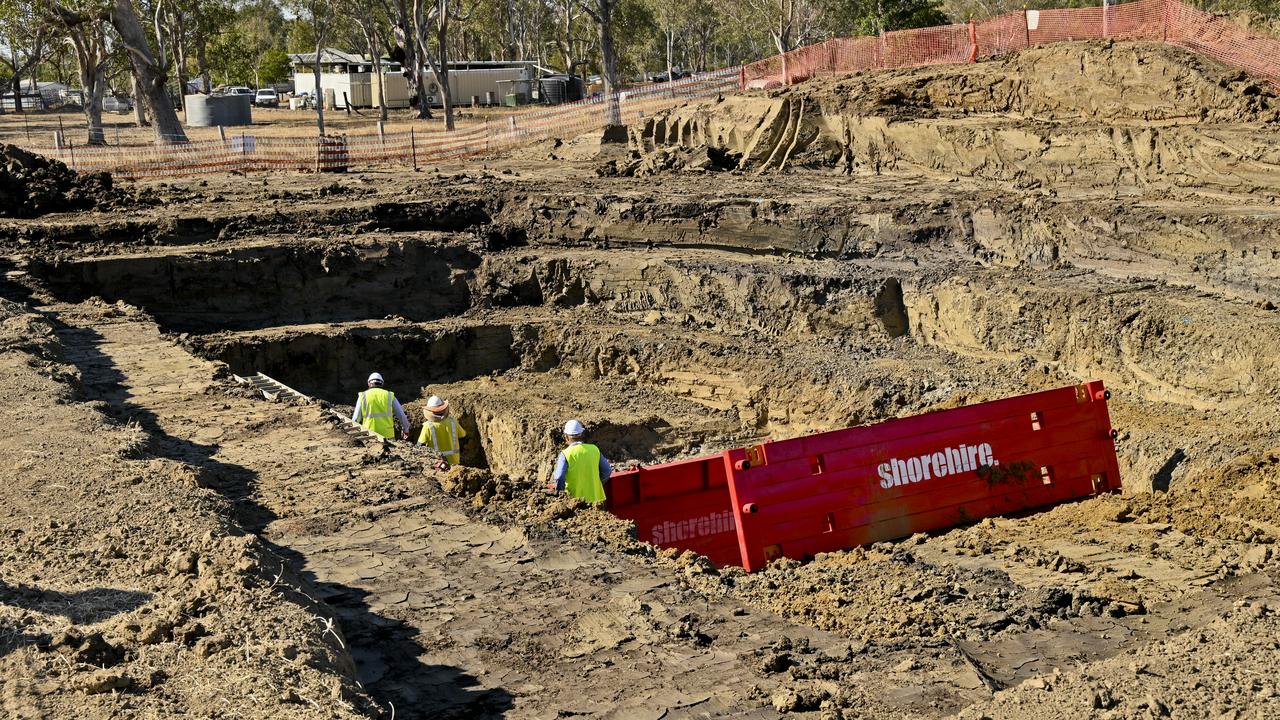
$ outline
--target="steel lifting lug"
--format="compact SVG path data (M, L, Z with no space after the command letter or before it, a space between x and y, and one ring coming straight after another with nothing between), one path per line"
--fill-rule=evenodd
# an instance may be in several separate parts
M742 471L749 470L752 466L751 460L740 460L735 463L735 469Z
M1103 390L1095 394L1095 400L1108 400L1111 398L1111 394L1109 390Z
M744 514L753 514L757 512L758 508L755 503L747 503L742 506L742 510Z
M1118 430L1113 428L1107 433L1113 442L1117 441L1118 435Z

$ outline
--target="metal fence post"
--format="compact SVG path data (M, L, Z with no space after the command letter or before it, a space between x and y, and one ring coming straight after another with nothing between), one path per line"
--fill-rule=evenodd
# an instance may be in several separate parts
M411 126L410 131L411 148L412 166L414 171L418 171L418 167L416 153L416 140L414 130Z

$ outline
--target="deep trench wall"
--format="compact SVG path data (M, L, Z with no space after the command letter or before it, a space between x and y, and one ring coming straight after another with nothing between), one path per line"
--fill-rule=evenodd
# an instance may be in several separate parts
M752 330L777 336L798 337L813 335L877 338L905 333L905 313L898 279L871 268L824 261L799 264L771 258L713 256L703 252L673 253L618 253L585 251L531 254L521 252L487 256L476 274L476 296L482 303L500 307L548 305L562 307L585 305L599 306L615 315L637 316L643 323L672 322L736 333Z
M1057 364L1075 377L1104 379L1111 387L1124 389L1151 400L1207 408L1231 409L1255 403L1280 401L1280 359L1273 350L1280 333L1280 314L1241 302L1206 302L1194 293L1153 283L1112 284L1087 273L1061 273L1035 281L999 274L958 278L906 296L914 336L921 342L972 356L1012 359L1023 355Z
M616 395L619 388L561 374L551 377L516 373L497 380L483 378L440 387L459 419L477 430L467 442L479 445L489 469L500 474L549 482L557 455L564 445L561 429L568 418L580 419L588 429L587 441L596 444L616 468L634 463L650 463L698 453L708 436L733 430L729 417L705 411L697 418L698 407L691 403L667 402L660 409L631 404ZM573 396L572 389L580 389L582 396Z
M746 259L756 256L791 256L835 258L868 258L887 248L911 248L939 242L961 242L968 239L966 211L950 202L900 200L889 203L880 201L836 202L829 196L812 205L758 197L703 198L681 201L605 195L539 197L507 202L502 212L503 222L522 227L530 244L560 246L572 244L600 247L637 246L647 248L706 249L729 252Z
M335 322L380 318L393 314L412 320L430 320L466 311L472 300L466 274L479 265L479 257L466 247L428 244L417 240L358 244L286 244L208 252L97 258L33 264L32 270L59 296L74 301L97 295L110 302L121 300L149 311L165 329L195 332L317 322Z
M311 332L279 332L262 335L219 335L196 338L188 341L195 352L226 362L233 372L244 375L260 371L304 393L338 403L351 404L370 373L376 371L384 375L388 388L407 401L430 395L434 384L449 383L515 368L536 351L537 326L498 324L438 328L419 326L352 328L337 333Z
M1280 297L1280 209L1272 206L1206 208L1143 204L1119 201L1078 204L1042 200L1011 206L993 203L976 209L970 214L974 243L981 257L989 263L1007 266L1027 264L1039 267L1068 263L1108 267L1133 275L1156 277L1178 276L1201 287L1209 287L1252 299Z

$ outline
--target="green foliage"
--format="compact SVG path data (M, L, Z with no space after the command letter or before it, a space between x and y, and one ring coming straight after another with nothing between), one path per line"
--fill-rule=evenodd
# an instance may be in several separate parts
M296 18L288 22L286 51L290 53L298 53L315 52L315 33L312 24L307 20L300 18Z
M281 82L287 80L291 74L290 63L287 52L274 48L267 51L263 56L259 70L261 84L268 84Z

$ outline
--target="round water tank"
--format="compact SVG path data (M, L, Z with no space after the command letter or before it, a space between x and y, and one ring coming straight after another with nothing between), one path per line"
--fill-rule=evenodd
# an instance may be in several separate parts
M251 95L241 95L211 96L197 94L185 96L186 126L193 127L228 126L251 125Z
M566 86L565 99L566 102L572 102L581 100L585 97L584 92L584 84L582 78L576 75L568 77Z

